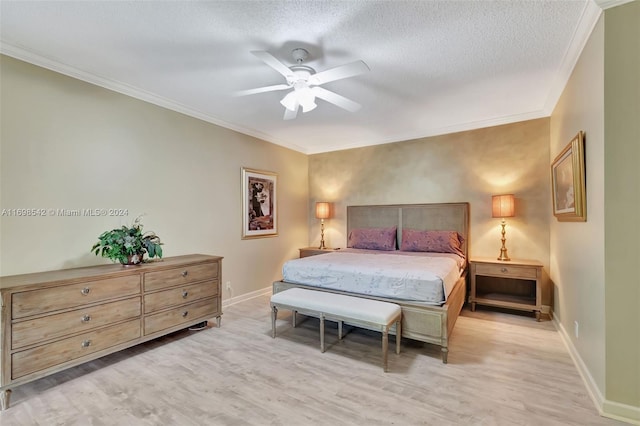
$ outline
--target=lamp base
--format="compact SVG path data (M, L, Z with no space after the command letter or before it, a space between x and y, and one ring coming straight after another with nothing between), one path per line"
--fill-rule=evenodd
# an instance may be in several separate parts
M324 234L324 219L321 219L321 239L319 249L325 249Z
M497 260L502 261L508 261L512 260L508 257L506 247L505 249L501 249L499 257L498 256Z
M501 237L502 235L501 241L502 245L500 250L500 254L498 258L497 259L501 261L510 261L510 258L508 257L506 245L505 228L506 223L504 219L504 217L501 222Z

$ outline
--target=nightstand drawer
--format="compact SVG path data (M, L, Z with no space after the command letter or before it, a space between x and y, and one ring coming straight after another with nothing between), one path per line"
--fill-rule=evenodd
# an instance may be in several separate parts
M301 258L318 255L329 253L336 251L337 249L328 248L320 249L316 247L309 247L305 248L300 248L299 251L299 257Z
M508 277L520 278L537 279L537 268L524 266L505 265L485 264L476 264L476 275L483 275L501 277L501 276Z

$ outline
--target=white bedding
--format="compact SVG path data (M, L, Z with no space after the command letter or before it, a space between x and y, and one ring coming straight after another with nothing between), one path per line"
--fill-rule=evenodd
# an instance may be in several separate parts
M293 283L382 297L422 302L433 305L440 305L444 303L459 277L464 266L464 260L454 254L414 252L345 249L335 252L291 260L283 265L283 281Z

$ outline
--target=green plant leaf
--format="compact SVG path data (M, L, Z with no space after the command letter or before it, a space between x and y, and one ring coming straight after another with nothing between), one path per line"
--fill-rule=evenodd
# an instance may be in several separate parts
M97 255L110 259L115 262L126 263L130 255L147 253L149 257L162 256L161 242L159 237L155 233L151 232L143 233L143 226L139 216L131 227L123 226L102 233L98 238L98 242L92 246L91 251Z

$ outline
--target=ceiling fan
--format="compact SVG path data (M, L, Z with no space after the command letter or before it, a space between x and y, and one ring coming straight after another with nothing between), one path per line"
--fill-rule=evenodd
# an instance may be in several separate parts
M242 96L274 91L293 89L279 102L285 107L284 120L294 119L297 115L298 110L301 106L304 114L318 107L314 99L319 98L324 100L348 111L354 112L360 109L361 105L345 97L319 86L325 83L358 75L370 71L365 62L360 60L340 66L316 73L315 69L302 64L309 56L308 51L302 48L296 48L291 53L297 65L288 66L281 62L268 52L264 51L252 51L251 53L278 72L286 78L286 84L281 84L240 91L236 92L236 96Z

